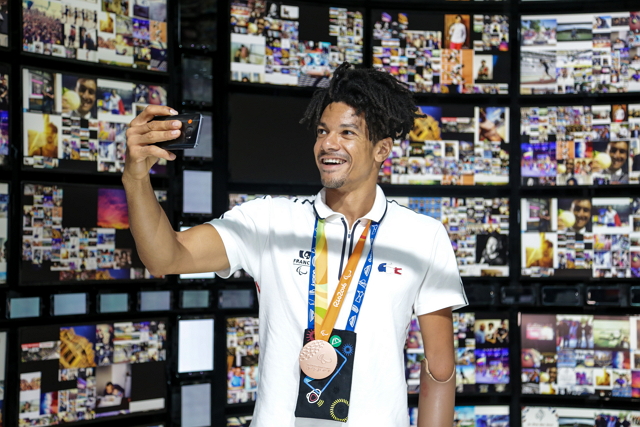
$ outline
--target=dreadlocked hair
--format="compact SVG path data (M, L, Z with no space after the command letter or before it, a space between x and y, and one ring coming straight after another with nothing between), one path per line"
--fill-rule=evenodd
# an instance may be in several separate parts
M352 69L350 63L344 61L335 71L329 87L316 90L300 122L307 125L308 129L315 130L325 109L329 104L342 102L356 110L356 114L364 114L370 141L374 143L388 137L395 139L406 136L413 127L415 118L424 116L419 112L414 100L412 92L402 83L386 72L369 69Z

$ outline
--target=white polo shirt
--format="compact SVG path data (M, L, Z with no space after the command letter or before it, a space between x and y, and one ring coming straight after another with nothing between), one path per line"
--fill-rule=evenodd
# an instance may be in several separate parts
M252 427L290 427L330 425L337 427L408 426L407 395L403 351L412 312L419 316L447 307L459 308L467 304L452 247L444 226L433 218L418 214L393 202L388 202L381 188L377 187L376 199L370 212L349 227L344 216L331 210L324 201L324 188L315 198L294 200L267 197L244 203L210 222L218 231L224 243L230 265L230 270L216 272L223 278L242 268L254 278L259 289L260 347L260 380ZM326 219L325 230L329 253L329 299L333 296L340 273L364 228L367 220L380 221L380 227L374 244L373 267L356 328L357 338L348 423L298 419L294 417L300 374L298 358L303 342L303 333L307 325L309 274L308 264L316 216ZM347 295L335 327L344 330L356 289L355 280ZM358 278L370 246L369 237L356 270Z

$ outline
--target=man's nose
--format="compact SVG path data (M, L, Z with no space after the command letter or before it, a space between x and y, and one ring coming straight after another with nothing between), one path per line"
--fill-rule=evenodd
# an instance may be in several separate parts
M323 141L321 146L324 150L329 151L337 151L340 147L337 134L333 132L329 132L327 136Z

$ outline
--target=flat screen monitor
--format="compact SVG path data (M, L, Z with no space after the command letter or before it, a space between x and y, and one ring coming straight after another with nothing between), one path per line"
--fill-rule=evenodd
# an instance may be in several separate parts
M418 197L394 197L389 199L418 213L430 216L442 222L448 232L457 260L460 273L462 277L505 277L509 275L508 253L509 221L510 208L508 198L495 198L491 199L478 197L462 198Z
M415 120L413 128L405 139L395 140L392 152L379 171L379 183L425 185L505 185L509 183L509 108L465 105L443 105L441 106L419 106L420 111L424 116Z
M8 235L9 233L8 223L9 207L9 183L4 182L0 182L0 284L4 284L7 283L7 257L9 249Z
M611 399L640 397L640 349L639 344L640 316L618 316L583 314L530 314L520 313L520 321L522 394L536 394Z
M575 197L571 198L529 198L521 200L521 244L522 276L537 277L610 278L640 277L640 199L624 197L592 198Z
M10 128L9 124L10 108L10 83L9 78L10 70L9 66L0 63L0 166L6 165L8 162L8 158L10 143ZM0 33L0 41L2 36Z
M476 406L458 406L454 407L454 426L477 427L508 427L510 424L509 411L509 407L505 405L480 405ZM409 407L410 427L418 427L418 407Z
M326 87L333 72L344 60L357 66L363 64L364 22L362 9L339 7L339 2L331 6L298 2L279 3L275 2L256 2L248 0L240 0L230 3L230 56L232 81L282 85Z
M526 107L521 109L521 173L523 186L568 186L638 184L640 176L640 154L640 104L606 104L602 105Z
M386 71L408 85L411 90L417 92L452 94L508 94L510 81L509 20L506 15L494 15L490 14L478 15L451 13L439 13L422 11L372 10L373 66Z
M199 103L211 103L213 98L213 77L212 73L213 61L210 57L190 55L182 55L182 100Z
M182 374L186 373L205 372L213 371L214 367L214 319L210 318L183 318L178 321L178 373Z
M130 231L125 193L123 188L80 184L30 183L23 183L22 206L22 256L20 262L20 284L39 285L78 282L111 280L124 281L155 279L145 268L135 250L135 244ZM156 190L156 197L166 209L166 190Z
M197 384L186 384L181 386L181 427L206 427L211 426L211 383L199 383Z
M213 123L211 114L202 113L202 119L200 123L200 134L198 140L197 148L184 150L184 160L211 160L213 157Z
M16 297L12 298L8 298L7 304L8 318L13 319L35 317L40 317L41 313L41 301L40 297Z
M140 312L157 311L167 311L171 309L171 290L160 290L158 291L143 291L139 292L138 308Z
M229 427L250 427L250 425L252 421L252 417L251 415L247 415L245 416L237 416L227 417L227 422L226 426Z
M54 316L79 315L83 315L87 314L88 308L87 293L67 293L65 294L56 294L51 296L51 314Z
M88 422L107 417L118 417L145 412L157 412L165 410L167 397L166 361L167 357L167 331L165 319L146 319L133 321L87 322L79 324L49 325L21 328L19 332L20 359L17 368L19 375L19 410L15 412L19 417L21 425L53 425L76 422Z
M520 93L524 95L549 94L604 93L623 93L640 91L640 44L637 38L639 27L640 12L604 12L581 14L523 15L521 21Z
M119 174L123 172L126 146L126 131L130 122L148 105L167 105L167 92L164 86L126 81L101 79L93 75L77 75L24 68L22 72L23 80L23 168L50 171L85 173L106 173ZM163 159L151 168L151 174L167 174L167 161Z
M510 393L509 322L507 313L470 313L453 313L454 340L456 371L456 392L460 394L497 393ZM409 394L419 393L420 383L421 362L424 358L424 348L417 316L412 316L406 344L406 374Z
M265 183L319 184L319 175L313 152L314 134L299 122L310 100L308 97L280 97L234 93L230 95L229 154L229 179L234 182Z
M185 290L181 291L181 299L180 304L181 308L186 309L209 308L210 304L210 290Z
M251 402L256 400L259 377L258 361L259 349L259 317L235 317L227 319L227 404L233 404Z
M522 422L521 427L545 427L568 426L588 427L595 426L628 426L637 425L640 415L640 411L634 411L626 409L613 409L581 407L553 407L531 406L524 406L521 408Z
M22 30L23 50L26 52L80 61L155 71L167 71L167 0L137 0L124 2L108 0L97 2L92 1L79 3L72 0L51 1L47 0L23 1L22 12L23 32Z
M102 293L98 295L98 313L123 313L129 311L129 294L125 293Z
M6 414L4 402L5 384L6 367L7 351L7 332L3 331L0 331L0 426L4 425L1 421L5 419L5 414Z
M183 170L183 207L182 214L212 215L213 187L213 172L205 170Z
M0 47L9 47L9 2L7 1L0 4L0 18L1 18L0 22L2 22L0 25Z
M180 43L187 47L215 50L217 49L217 33L216 33L218 22L217 18L218 6L217 0L185 0L180 2Z

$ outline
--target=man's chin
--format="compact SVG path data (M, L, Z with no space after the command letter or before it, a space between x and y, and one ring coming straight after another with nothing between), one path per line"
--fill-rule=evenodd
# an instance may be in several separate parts
M345 179L321 179L321 184L322 182L323 187L330 189L337 189L342 187L345 183Z

